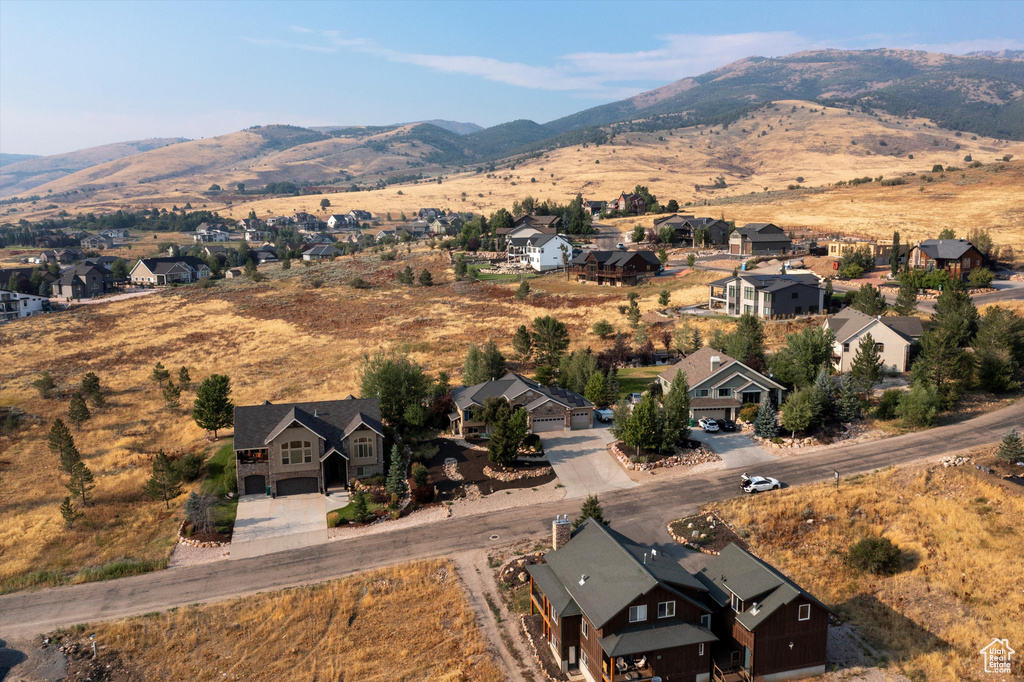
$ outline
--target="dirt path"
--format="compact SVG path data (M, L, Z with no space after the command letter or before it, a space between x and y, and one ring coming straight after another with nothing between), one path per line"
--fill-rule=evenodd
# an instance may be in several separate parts
M454 555L455 564L470 603L486 638L495 650L511 682L538 682L543 679L520 627L518 616L509 612L497 591L497 587L488 568L488 559L486 550L475 550Z

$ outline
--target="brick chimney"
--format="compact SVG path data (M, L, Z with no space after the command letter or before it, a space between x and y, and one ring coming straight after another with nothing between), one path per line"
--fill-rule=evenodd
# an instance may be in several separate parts
M721 362L720 356L715 355L710 358L711 370L713 372L717 371L720 366Z
M557 515L552 524L552 545L554 550L558 550L563 546L571 539L572 527L567 515Z

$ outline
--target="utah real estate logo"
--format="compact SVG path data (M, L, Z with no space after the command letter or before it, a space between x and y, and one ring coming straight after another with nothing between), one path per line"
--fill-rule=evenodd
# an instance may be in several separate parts
M1007 674L1011 673L1011 656L1016 652L1010 648L1008 640L996 638L979 651L985 660L984 670L986 673Z

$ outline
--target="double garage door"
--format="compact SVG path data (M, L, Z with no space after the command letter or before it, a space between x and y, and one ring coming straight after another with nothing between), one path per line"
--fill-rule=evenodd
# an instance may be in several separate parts
M319 489L318 479L315 477L300 477L280 480L276 482L277 495L281 496L297 494L318 493Z
M565 417L543 418L532 418L532 431L535 433L557 431L563 431L565 427Z

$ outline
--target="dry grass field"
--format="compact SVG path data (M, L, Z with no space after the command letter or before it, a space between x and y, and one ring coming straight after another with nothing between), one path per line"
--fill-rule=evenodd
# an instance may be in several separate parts
M742 531L749 531L751 548L836 610L842 620L853 622L870 644L889 654L902 672L914 680L937 682L986 679L979 650L995 637L1024 642L1024 627L1019 616L1024 610L1024 562L1020 561L1021 529L1024 522L1024 491L1011 484L1002 485L969 466L958 469L909 467L843 479L838 492L833 485L824 484L720 503L721 516ZM854 573L843 561L848 545L869 534L892 539L904 552L904 569L892 577Z
M5 481L0 518L0 579L10 589L36 582L55 582L50 570L66 574L124 559L160 562L168 557L185 495L174 500L170 512L141 494L157 449L175 453L205 449L209 441L188 415L196 384L214 372L231 376L235 405L274 401L339 398L359 391L359 370L363 355L383 348L406 352L434 375L444 369L458 382L467 345L493 338L511 359L511 338L517 326L549 313L568 324L574 348L591 347L596 351L612 343L588 333L594 322L603 317L624 332L629 326L616 307L626 303L626 291L567 283L561 274L531 279L532 295L526 302L514 301L515 284L454 283L441 254L420 246L388 263L368 253L306 268L299 265L284 273L278 264L260 269L270 275L268 281L221 280L211 289L184 287L136 299L78 307L65 313L29 318L1 326L0 406L21 408L30 416L13 436L0 437L0 473ZM66 493L45 439L53 419L67 416L68 398L88 371L96 372L107 392L107 403L74 433L79 450L97 478L92 504L74 530L65 530L57 507ZM641 310L653 310L661 287L670 287L677 304L705 290L706 273L695 273L639 287ZM150 374L158 361L175 374L180 366L189 367L194 387L182 394L182 408L170 412ZM394 275L408 264L417 272L429 267L438 285L430 288L397 286ZM52 372L58 386L55 397L44 400L30 384L44 369ZM344 284L358 274L373 287L356 290ZM701 321L705 336L713 325L727 322Z
M319 585L257 595L230 602L189 607L87 628L104 648L100 662L116 660L114 667L127 673L126 679L175 680L358 680L362 682L402 680L430 680L438 682L498 682L506 678L493 659L466 601L453 565L445 561L427 561L374 571Z

